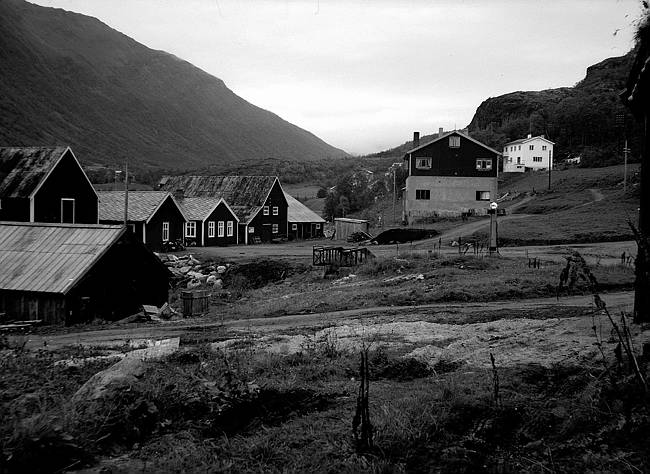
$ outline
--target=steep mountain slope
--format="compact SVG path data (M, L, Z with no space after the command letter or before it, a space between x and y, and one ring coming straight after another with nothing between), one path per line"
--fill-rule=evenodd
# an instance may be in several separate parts
M344 156L344 152L329 145L311 133L289 123L272 113L252 105L229 90L221 80L170 54L149 49L91 17L56 9L41 7L18 0L0 0L0 145L71 145L82 161L89 163L111 163L128 157L140 167L191 168L228 166L245 161L255 161L269 158L308 161Z

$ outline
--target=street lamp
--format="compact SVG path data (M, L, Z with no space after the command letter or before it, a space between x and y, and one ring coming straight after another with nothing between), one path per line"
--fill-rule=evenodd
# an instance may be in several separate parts
M498 204L494 201L489 204L488 214L490 215L490 222L489 245L489 252L491 256L494 252L498 252L497 237L497 212Z

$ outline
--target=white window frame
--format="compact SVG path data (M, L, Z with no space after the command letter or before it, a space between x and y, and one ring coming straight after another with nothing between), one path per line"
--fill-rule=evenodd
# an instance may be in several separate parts
M264 206L263 209L263 214L264 216L268 216L269 214L269 206Z
M321 226L321 224L319 223L316 224L316 229L319 230L320 230Z
M479 171L491 171L492 169L492 159L476 159L476 169Z
M215 221L209 221L208 224L208 237L210 238L214 238L215 236Z
M449 147L452 148L460 148L460 136L457 135L453 135L449 137Z
M273 206L272 212L274 216L277 216L279 213L279 207L277 206Z
M430 200L430 190L428 189L416 189L416 200Z
M272 233L275 234L279 233L279 225L277 223L273 223L275 224L272 224Z
M249 226L248 228L248 232L249 234L253 234L255 231L255 230L254 226Z
M217 236L221 238L225 236L225 222L223 221L218 221L218 232Z
M477 195L476 201L490 201L490 191L476 191Z
M185 223L185 237L190 238L196 238L196 222L194 221L189 221Z
M431 169L432 167L432 158L430 157L416 157L415 168L418 169Z
M297 223L292 223L292 231L297 231L298 227Z
M72 203L72 224L76 224L76 202L75 198L61 198L60 205L60 223L63 223L63 205L64 201L71 201Z
M162 222L162 240L163 242L167 242L169 241L169 237L170 231L169 222L164 221L166 222Z
M234 221L227 221L227 235L228 237L232 237L234 234Z

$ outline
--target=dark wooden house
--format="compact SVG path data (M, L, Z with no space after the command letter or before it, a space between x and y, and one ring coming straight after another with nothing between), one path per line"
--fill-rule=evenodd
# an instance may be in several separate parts
M403 217L408 223L438 216L458 216L464 214L486 214L490 202L497 199L497 188L498 166L500 153L459 131L440 133L437 138L423 145L419 145L418 134L414 136L414 148L408 151L404 157L408 172L404 202Z
M292 196L285 192L285 196L288 203L288 236L291 240L295 239L298 240L323 237L325 220L305 205Z
M128 224L135 235L150 249L156 251L162 251L164 242L182 240L184 236L185 224L187 219L176 201L170 193L158 191L128 191ZM99 219L101 224L116 224L123 223L124 219L125 195L124 191L100 191L99 195L100 199L99 210Z
M187 197L176 199L188 220L185 225L185 240L187 245L191 243L202 246L218 246L238 244L239 220L234 212L222 198Z
M98 196L70 147L12 147L0 149L0 221L42 222L51 223L87 223L94 224L98 223Z
M225 200L239 218L239 233L238 242L247 244L258 242L268 242L275 238L287 236L287 222L288 203L278 178L273 176L177 176L173 177L164 177L160 184L162 190L173 192L175 196L221 198Z
M168 299L169 272L159 259L122 226L16 223L0 222L0 312L6 313L6 317L15 320L41 320L47 323L74 323L98 317L113 320L138 312L143 304L162 306Z

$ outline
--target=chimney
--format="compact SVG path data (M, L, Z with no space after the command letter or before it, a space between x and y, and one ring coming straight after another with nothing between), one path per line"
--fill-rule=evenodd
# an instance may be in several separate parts
M417 148L419 146L420 142L420 133L418 132L413 132L413 148Z
M180 188L175 190L173 195L176 200L180 200L184 199L184 189Z
M442 136L444 132L444 128L443 127L439 127L438 136L439 137L441 137Z
M532 134L530 132L527 136L528 139L532 138Z

